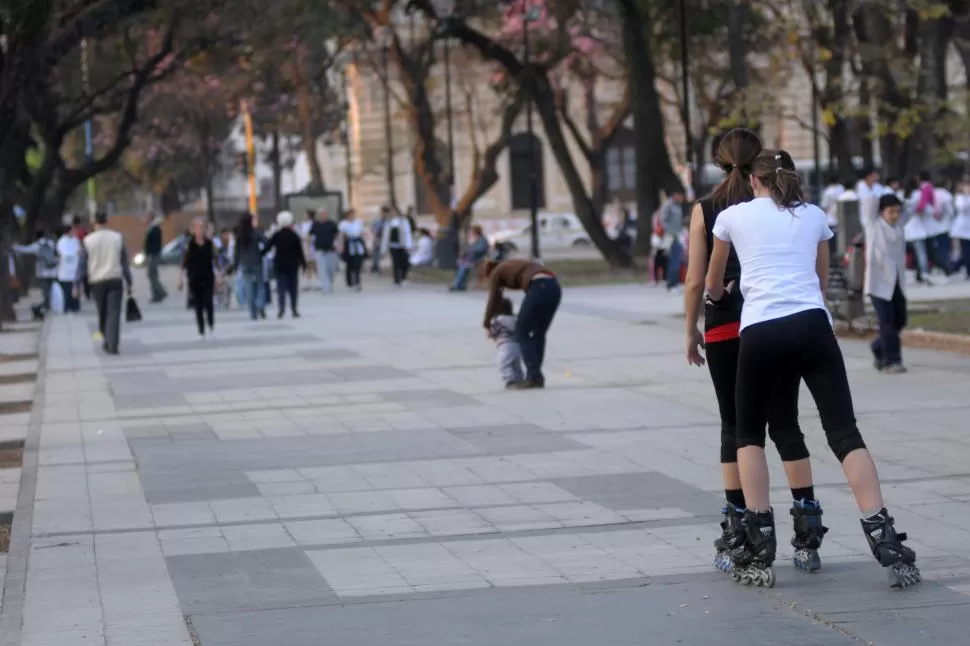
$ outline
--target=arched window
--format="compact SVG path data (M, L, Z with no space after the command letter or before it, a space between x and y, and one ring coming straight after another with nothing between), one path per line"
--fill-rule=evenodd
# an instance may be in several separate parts
M423 215L428 215L432 213L430 202L425 186L424 180L415 172L412 164L412 172L414 181L415 203L414 207L417 213ZM448 177L450 173L449 164L449 154L447 144L440 140L436 140L437 158L441 165L444 176Z
M624 126L620 126L605 153L605 178L609 200L618 200L624 202L636 200L636 169L635 138L632 129Z
M531 188L532 178L534 172L537 185L537 193L536 200L538 208L545 208L545 203L542 142L537 136L526 133L520 133L513 136L509 143L510 186L511 194L511 210L531 209Z

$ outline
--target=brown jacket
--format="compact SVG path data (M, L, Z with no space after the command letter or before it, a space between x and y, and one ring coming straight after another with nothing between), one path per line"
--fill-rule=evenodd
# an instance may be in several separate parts
M538 274L554 275L551 271L543 266L523 259L511 259L503 261L496 266L489 277L489 291L483 324L486 329L490 328L491 322L497 313L503 297L503 289L526 290L534 277Z

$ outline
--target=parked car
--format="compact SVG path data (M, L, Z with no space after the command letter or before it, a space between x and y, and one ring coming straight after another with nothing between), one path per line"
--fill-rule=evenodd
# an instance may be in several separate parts
M585 230L576 215L571 213L539 213L538 218L540 247L544 250L579 248L585 248L591 246L591 242ZM491 246L503 245L508 251L527 250L531 247L531 224L524 227L499 231L488 237Z
M184 236L179 236L164 246L160 255L160 264L165 265L175 265L179 264L184 250L185 242ZM147 258L143 252L139 252L134 256L132 264L137 267L141 267L146 264Z

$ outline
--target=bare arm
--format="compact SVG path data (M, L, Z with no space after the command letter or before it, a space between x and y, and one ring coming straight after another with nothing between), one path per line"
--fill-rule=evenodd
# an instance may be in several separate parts
M707 272L705 284L707 292L712 300L717 301L724 295L724 289L723 282L731 247L730 243L714 237L714 241L712 253L709 266Z
M689 253L684 295L686 326L688 334L692 334L697 328L703 300L707 250L707 243L705 226L702 208L699 203L693 207L690 220L689 237Z
M818 276L821 292L825 293L828 283L830 267L830 262L829 245L828 240L822 240L818 245L816 264L816 272Z

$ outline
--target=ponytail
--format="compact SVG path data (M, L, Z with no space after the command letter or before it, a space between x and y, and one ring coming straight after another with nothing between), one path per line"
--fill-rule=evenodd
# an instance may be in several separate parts
M787 151L779 150L765 150L760 153L754 163L752 173L762 185L770 190L772 199L779 207L791 210L805 202L804 194L800 178L790 155Z
M749 181L753 163L762 149L760 140L754 132L741 128L735 128L726 133L717 140L714 161L725 173L725 177L714 190L711 196L712 204L717 212L730 206L751 200L753 196Z

